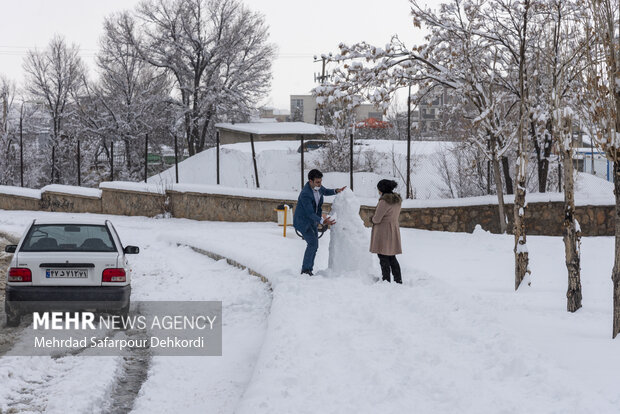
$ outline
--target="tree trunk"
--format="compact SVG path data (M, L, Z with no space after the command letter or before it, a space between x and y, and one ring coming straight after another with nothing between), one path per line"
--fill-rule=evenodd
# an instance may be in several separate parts
M496 147L496 142L492 138L491 143L491 150L492 158L491 162L493 170L496 189L498 200L498 207L500 230L501 234L505 234L507 225L506 224L506 218L502 184L499 160L497 156Z
M510 175L509 162L508 157L504 156L501 157L501 158L503 174L504 174L504 178L506 185L506 194L512 194L514 193L513 186L513 181L511 176Z
M517 161L516 177L517 185L514 201L514 229L515 245L514 249L515 257L515 290L518 289L526 274L530 274L529 265L529 255L526 242L526 231L524 214L525 210L526 177L527 173L527 141L525 137L525 129L524 125L528 110L526 104L528 97L526 86L527 77L526 62L526 49L528 14L531 3L526 0L523 4L524 8L523 13L523 27L520 39L519 58L519 88L520 92Z
M514 249L515 257L515 291L519 288L526 274L530 273L528 266L529 260L529 255L526 243L526 232L524 216L525 206L525 186L526 182L525 165L526 162L524 149L520 146L519 151L517 168L518 172L517 177L517 188L514 201L514 229L515 245ZM524 144L523 138L519 144Z
M582 295L580 277L580 244L581 232L577 228L574 215L574 187L573 172L572 151L570 149L562 151L563 162L564 194L564 237L566 264L568 275L567 308L568 312L575 312L581 307Z
M125 162L128 174L129 173L131 173L132 162L131 161L131 153L129 141L130 140L126 139L124 140L125 148Z
M615 258L612 276L613 286L613 330L612 337L615 338L620 331L620 162L616 161L613 166L614 174L614 190L616 199L615 216Z
M539 138L536 131L536 124L532 119L530 122L530 133L536 155L539 192L543 193L546 192L546 188L549 172L549 159L551 148L551 137L553 133L553 127L548 120L542 139L543 148L540 147Z

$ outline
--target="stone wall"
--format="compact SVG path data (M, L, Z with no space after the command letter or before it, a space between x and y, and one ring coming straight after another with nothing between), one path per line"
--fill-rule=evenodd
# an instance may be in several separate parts
M68 194L56 192L50 192L46 191L41 193L40 208L42 210L58 212L93 213L102 213L102 203L101 198L75 194Z
M106 214L151 217L167 212L166 199L166 195L158 193L116 189L102 188L102 196L101 201L102 209L102 213Z
M478 205L476 206L467 206L420 208L406 208L401 210L400 221L401 227L440 231L461 232L472 232L478 223L485 230L495 233L500 233L498 207L494 205ZM544 203L529 203L525 211L525 218L528 234L533 235L563 236L563 202L546 202ZM576 206L575 214L584 236L609 236L614 235L614 206ZM360 214L366 225L371 226L371 218L374 213L374 207L362 206ZM507 204L506 209L508 216L507 232L512 233L513 223L513 204Z
M26 197L17 195L7 194L0 194L0 209L5 210L39 210L40 208L41 200L37 198Z
M274 211L279 204L285 203L292 205L292 201L281 201L270 199L225 195L184 192L179 192L168 190L170 212L173 217L186 218L199 220L245 222L263 222L276 221L278 214Z
M38 210L72 212L82 212L151 217L168 212L174 217L199 220L245 222L275 222L277 217L276 207L284 202L294 208L296 202L292 200L260 198L256 197L167 190L165 194L114 188L102 188L102 197L46 191L41 191L41 199L19 195L0 193L0 210ZM481 204L464 206L405 208L401 211L400 221L401 227L454 232L472 232L477 224L491 233L499 233L499 224L497 206L492 204ZM525 210L527 233L531 235L561 236L563 232L562 220L563 214L563 202L554 201L550 202L530 202ZM576 216L584 236L610 236L614 234L614 223L615 207L611 205L576 206ZM371 225L370 219L374 213L374 206L361 206L360 215L367 226ZM507 204L508 220L508 231L512 231L512 204ZM330 204L325 202L324 211L329 212Z

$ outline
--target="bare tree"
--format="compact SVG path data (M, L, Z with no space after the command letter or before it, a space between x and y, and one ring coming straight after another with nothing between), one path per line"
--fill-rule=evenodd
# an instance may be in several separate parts
M75 98L78 102L80 130L82 136L95 140L95 145L106 154L106 158L110 161L109 144L113 142L118 145L115 154L121 154L124 162L116 166L119 178L129 180L138 180L142 178L144 169L144 149L145 135L149 132L151 145L158 141L157 137L163 135L153 133L162 130L165 123L174 123L169 114L171 84L165 72L152 66L140 58L135 48L127 42L121 31L122 15L112 15L104 21L104 34L100 41L100 50L96 58L99 77L97 83L91 83L84 79L81 94Z
M170 73L174 80L178 97L177 104L182 113L188 150L190 155L202 151L207 143L208 136L218 118L234 119L245 115L268 90L271 78L271 63L275 54L275 47L268 42L268 28L262 15L251 11L238 0L148 0L140 4L134 15L125 13L119 21L127 43L132 45L143 60Z
M616 29L619 16L619 0L588 0L593 24L592 31L595 42L589 53L589 63L587 71L588 89L584 95L582 104L589 108L588 113L595 129L595 133L592 137L597 147L603 151L608 159L613 162L614 192L616 200L615 215L615 234L616 240L615 247L614 264L612 272L613 290L613 320L612 337L615 338L620 331L620 153L620 87L620 38Z
M340 52L330 59L339 64L332 77L332 83L314 89L319 99L328 103L358 95L385 109L396 90L413 84L418 86L418 100L430 99L445 88L453 90L455 98L449 105L460 106L460 112L476 125L476 133L470 138L492 163L498 200L499 220L502 231L506 229L500 162L504 157L515 136L510 117L516 101L511 91L507 91L501 77L510 70L502 60L501 46L496 33L486 33L485 24L489 17L485 14L486 2L481 0L466 3L456 0L441 5L439 12L421 8L416 0L411 0L414 25L428 27L431 33L426 44L409 48L396 35L384 49L363 42L352 45L340 44Z
M525 126L525 122L528 115L528 99L529 95L527 81L528 72L526 63L527 55L528 27L531 15L531 0L509 1L500 5L500 9L509 17L508 21L512 21L513 25L508 30L518 42L518 49L510 51L519 53L512 56L518 64L519 104L519 117L517 155L517 185L514 202L515 270L515 290L517 290L526 275L530 274L529 263L529 254L526 242L526 230L524 217L527 167L528 153Z
M568 274L567 311L576 312L581 306L582 297L580 275L580 229L575 217L572 122L573 114L577 109L578 90L584 86L580 81L584 69L589 40L586 36L580 22L588 19L580 2L569 0L547 0L540 15L546 24L545 41L540 43L539 52L543 64L539 66L539 72L544 74L542 85L541 103L543 107L536 116L545 125L545 129L557 147L561 160L564 189L564 236L566 263Z
M75 45L68 45L63 37L55 36L50 42L46 49L42 51L35 50L28 51L24 61L23 67L26 73L26 89L33 99L43 107L49 119L50 148L56 149L55 156L58 163L53 163L51 172L52 182L61 182L63 177L74 176L74 171L66 171L68 165L74 160L68 148L72 147L72 138L66 129L67 121L75 109L72 100L72 96L79 87L80 81L84 75L84 66L78 54L79 48Z
M19 170L16 163L18 159L17 154L16 125L11 120L11 115L13 111L16 90L14 82L3 76L0 76L0 184L7 185L14 185L18 183L19 179L15 172Z

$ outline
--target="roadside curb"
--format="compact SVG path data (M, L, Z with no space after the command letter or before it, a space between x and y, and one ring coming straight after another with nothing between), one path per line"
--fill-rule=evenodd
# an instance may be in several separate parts
M177 246L185 246L200 254L207 256L215 260L224 260L230 265L243 270L247 270L250 275L260 278L261 281L268 284L271 290L271 283L268 278L251 268L237 261L222 255L184 243L177 243Z

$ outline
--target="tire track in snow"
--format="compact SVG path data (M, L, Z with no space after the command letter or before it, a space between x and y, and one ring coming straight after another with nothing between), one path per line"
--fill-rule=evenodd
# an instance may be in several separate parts
M153 407L168 411L175 407L180 410L210 412L232 413L245 392L245 390L254 374L260 350L264 341L264 335L272 301L271 284L265 276L230 258L184 243L169 240L164 242L184 250L179 251L179 261L183 256L187 261L195 254L213 264L213 270L216 274L222 272L221 267L240 269L247 272L243 277L250 275L256 277L266 285L266 294L264 302L251 310L260 309L264 314L264 325L261 330L260 339L253 343L252 338L256 338L256 332L246 331L242 328L243 332L240 337L238 319L242 313L247 311L248 303L247 288L236 292L244 292L231 302L229 298L223 310L226 316L225 328L229 328L224 336L224 341L238 341L243 338L251 347L240 352L229 349L226 357L217 357L220 362L224 358L224 362L206 364L196 361L197 365L201 367L202 371L196 371L188 366L182 375L199 375L199 377L193 378L192 382L200 381L200 376L210 372L214 375L225 366L227 371L223 378L212 384L206 380L203 390L194 389L192 383L189 387L190 393L194 399L199 391L205 400L197 403L175 400L187 393L175 391L174 381L168 384L172 387L166 390L168 394L162 402L167 408L157 406L157 397L153 398L153 392L158 389L156 384L162 379L162 372L166 372L172 379L176 370L162 371L162 360L155 361L155 370L149 374L149 384L139 396L145 396L135 408L137 413L152 412ZM199 289L192 293L193 300L198 300L201 294ZM164 273L169 270L165 265L157 270ZM209 296L219 291L217 290L204 292ZM180 366L184 366L185 360L182 360ZM233 277L230 283L236 284ZM219 283L216 278L212 282ZM235 359L230 360L233 354ZM228 296L224 291L224 297Z
M10 350L13 346L19 335L23 330L25 326L13 327L5 327L6 319L4 308L5 288L7 275L6 270L13 256L12 254L6 253L4 251L4 246L11 244L17 244L18 240L18 237L12 234L0 231L0 325L2 328L2 332L0 335L0 357Z
M45 366L37 377L37 371L21 378L21 389L12 391L4 402L0 401L0 413L3 405L11 412L55 412L49 405L55 406L54 397L47 397L55 392L58 383L81 374L83 365L80 361L94 361L82 354L88 349L75 349L47 359L40 365ZM152 358L149 350L132 350L129 355L116 362L114 378L109 384L105 400L94 403L92 408L99 412L116 414L131 412L142 387L148 377ZM12 349L20 338L21 334L29 325L27 316L20 326L16 328L3 327L0 337L0 358ZM266 277L229 258L191 246L176 244L188 248L201 255L217 261L224 260L227 266L246 270L251 275L256 276L268 285L271 293L271 286ZM4 270L12 256L1 251L0 256L3 274L1 280L5 280ZM0 231L0 236L8 235L10 239L6 237L0 243L7 244L15 244L19 239ZM0 325L4 325L5 321L3 306L0 310ZM141 336L145 333L125 331L128 336ZM0 301L4 299L4 285L0 285ZM169 265L174 267L174 255L170 255ZM271 297L269 293L268 306L271 306ZM27 365L29 360L24 360L22 364ZM265 314L269 315L269 307Z
M123 361L121 367L108 398L107 405L103 410L104 413L109 414L129 413L133 408L136 399L144 383L147 379L152 357L151 353L149 349L142 349L130 348L130 355L122 357ZM134 329L124 331L129 339L137 339L139 340L148 338L144 330Z

